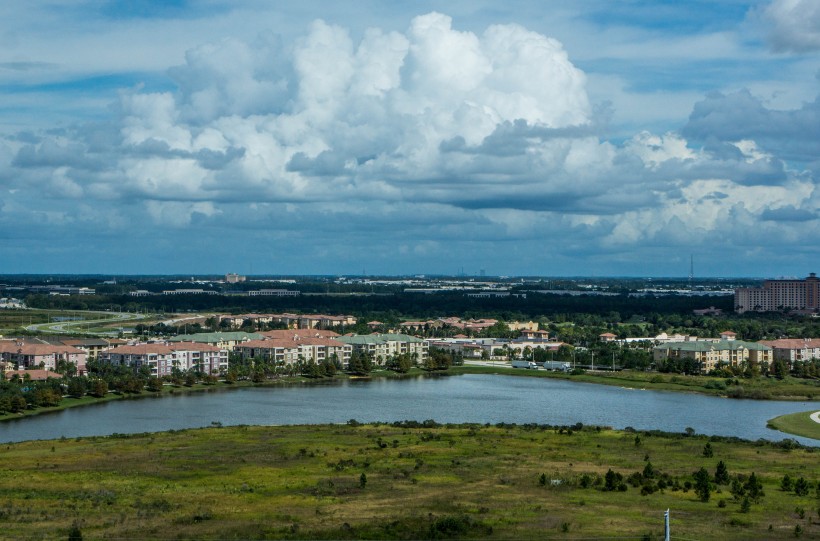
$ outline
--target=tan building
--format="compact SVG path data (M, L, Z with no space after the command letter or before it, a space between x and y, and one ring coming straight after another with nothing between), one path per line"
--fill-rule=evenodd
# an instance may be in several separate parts
M653 350L653 357L656 362L671 359L691 359L699 363L701 372L707 373L721 365L738 366L747 361L759 363L772 363L772 348L766 345L736 340L722 340L715 341L670 342L655 346Z
M244 359L251 358L258 358L274 360L278 363L293 364L300 360L320 363L335 356L343 365L347 365L353 350L352 346L328 336L311 336L304 333L299 334L292 331L269 331L273 333L278 332L283 334L269 335L264 339L250 341L237 346L235 352L241 355Z
M373 334L369 335L340 336L337 340L352 346L353 350L362 353L367 353L375 362L380 364L397 355L408 354L415 356L417 363L422 363L428 358L428 343L421 339L403 334Z
M539 326L537 322L530 321L526 322L520 322L517 321L513 322L507 323L507 327L512 331L518 330L525 331L537 331Z
M808 311L816 312L820 310L820 280L815 273L811 273L805 280L789 279L765 280L762 288L739 288L735 290L735 310L739 313L750 311L760 312L789 310Z

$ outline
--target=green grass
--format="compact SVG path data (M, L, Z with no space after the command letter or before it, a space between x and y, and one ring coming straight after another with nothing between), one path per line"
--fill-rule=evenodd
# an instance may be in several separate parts
M767 425L771 428L790 434L797 435L820 440L820 425L809 417L818 410L812 410L805 412L797 413L780 416L769 421Z
M787 449L777 445L640 432L641 445L635 445L635 433L590 428L558 429L533 426L497 426L323 425L315 426L211 428L129 436L77 438L6 445L0 470L0 515L4 537L18 539L65 539L72 524L80 526L84 539L358 539L477 538L510 539L637 538L662 536L664 510L671 509L673 537L691 539L789 539L799 524L806 539L819 537L816 490L820 469L817 449ZM726 486L716 487L709 502L700 502L692 490L666 488L644 496L632 485L624 492L606 492L594 487L580 488L581 476L603 476L610 468L626 476L643 470L648 457L656 471L685 483L700 466L712 472L720 459L725 462L732 476L755 473L763 480L765 497L744 514ZM779 490L780 481L785 474L808 479L814 486L807 497ZM715 451L712 458L702 457L707 440ZM548 481L545 487L538 481L543 473Z

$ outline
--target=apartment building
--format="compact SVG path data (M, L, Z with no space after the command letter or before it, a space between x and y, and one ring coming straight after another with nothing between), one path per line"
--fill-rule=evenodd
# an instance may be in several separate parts
M735 290L735 310L739 313L750 311L764 312L769 311L794 310L816 312L820 311L820 280L815 273L811 273L806 279L787 279L765 280L762 288L739 288Z
M215 332L213 333L199 333L179 335L168 339L168 343L185 342L191 342L199 344L206 344L231 351L238 345L251 340L258 340L263 338L263 335L258 333L234 332Z
M803 361L816 360L820 359L820 339L801 339L783 339L768 341L760 341L760 343L771 347L773 351L773 356L775 360L783 360L791 364L796 361Z
M403 334L391 334L381 334L341 336L336 339L350 345L354 351L369 354L374 361L380 364L397 355L408 353L416 356L416 361L420 363L425 361L428 356L428 345L426 341L419 338Z
M252 358L257 358L276 361L277 363L292 364L300 361L320 363L328 359L336 358L346 367L348 363L353 350L352 346L336 339L323 337L295 335L289 338L271 338L249 341L238 346L235 350L243 359Z
M120 339L112 339L112 340L96 338L90 338L86 339L62 339L61 342L66 345L80 349L86 352L88 358L97 358L100 352L112 349L125 344L126 342Z
M132 367L138 369L144 366L149 368L152 376L160 377L172 374L175 368L185 372L192 369L211 374L218 374L228 369L228 350L207 344L195 343L191 342L187 343L179 343L151 343L122 346L113 350L100 352L99 357L100 362Z
M1 340L0 345L0 361L16 364L19 368L40 368L51 371L56 370L58 363L62 361L70 363L76 366L77 374L86 374L86 363L88 355L85 351L68 345L63 345L32 343L14 340Z
M772 347L763 344L736 340L721 340L719 341L704 341L670 342L658 345L653 348L653 357L656 362L671 359L692 359L700 364L701 371L705 373L714 369L719 365L738 366L747 361L761 363L772 363Z

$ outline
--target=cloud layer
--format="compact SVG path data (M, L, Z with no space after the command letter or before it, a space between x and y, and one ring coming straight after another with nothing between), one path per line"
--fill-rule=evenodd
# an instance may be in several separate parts
M820 224L820 192L817 188L820 147L820 99L789 110L775 110L748 90L710 94L700 100L681 129L662 133L642 131L621 141L608 140L612 107L590 103L587 75L573 63L560 41L516 24L489 25L481 32L464 31L448 15L433 12L413 18L405 32L369 28L356 40L346 28L317 19L293 42L266 32L247 40L227 38L190 48L183 63L168 71L174 90L123 89L110 115L101 121L9 135L0 144L0 229L6 230L9 257L20 258L34 245L44 261L63 261L65 272L216 272L233 269L243 272L454 272L461 265L512 274L612 274L673 273L693 252L712 262L712 274L760 274L748 266L766 257L766 270L800 253L804 263L816 261ZM788 8L800 2L774 2L764 14L779 24L796 25ZM773 37L774 47L784 50L812 50L812 26L788 44ZM94 254L85 266L70 257L84 246Z

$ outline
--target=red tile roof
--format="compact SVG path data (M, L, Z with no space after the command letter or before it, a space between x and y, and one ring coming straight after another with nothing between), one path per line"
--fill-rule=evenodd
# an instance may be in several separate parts
M16 370L5 372L6 379L10 379L16 373L20 378L24 378L27 373L31 380L42 381L51 378L63 378L61 374L47 370L34 369L32 370Z

